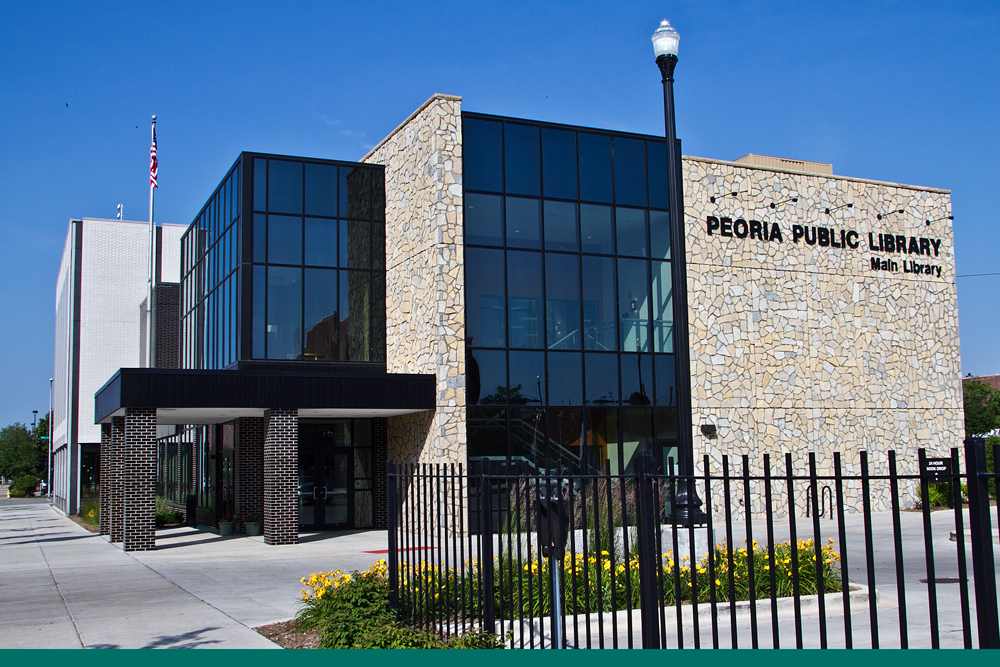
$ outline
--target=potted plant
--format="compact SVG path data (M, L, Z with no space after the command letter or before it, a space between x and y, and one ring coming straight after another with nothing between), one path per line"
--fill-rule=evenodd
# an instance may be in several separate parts
M244 525L247 536L260 536L262 524L260 517L252 512L249 512L240 517Z
M219 519L219 524L220 536L231 536L234 534L235 524L234 516L232 514L222 513Z

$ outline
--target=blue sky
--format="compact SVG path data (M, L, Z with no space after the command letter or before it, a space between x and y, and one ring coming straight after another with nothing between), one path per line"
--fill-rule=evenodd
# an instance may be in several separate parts
M28 3L3 0L0 27L0 286L0 309L7 323L0 330L0 424L31 420L31 409L46 411L53 360L55 279L70 217L113 217L120 202L128 219L146 219L149 116L157 113L160 168L157 221L188 224L241 150L356 160L434 92L462 95L466 110L662 135L662 92L649 38L661 18L668 17L682 35L676 87L678 133L686 154L731 160L750 152L833 163L836 174L952 189L958 276L1000 272L995 193L1000 192L1000 89L995 80L1000 67L1000 3L990 2L561 2L91 3ZM963 373L1000 374L998 292L1000 276L958 277Z

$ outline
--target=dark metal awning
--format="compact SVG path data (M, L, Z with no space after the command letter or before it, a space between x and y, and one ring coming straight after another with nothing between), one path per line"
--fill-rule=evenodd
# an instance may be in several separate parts
M109 422L112 416L122 416L126 409L155 408L159 424L205 424L226 421L243 416L261 416L266 409L298 409L301 417L385 417L435 409L435 376L429 374L352 373L239 370L197 370L122 368L95 395L95 423Z

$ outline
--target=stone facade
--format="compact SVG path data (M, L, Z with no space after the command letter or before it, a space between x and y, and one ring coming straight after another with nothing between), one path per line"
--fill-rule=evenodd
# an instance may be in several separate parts
M361 161L385 165L386 189L386 297L387 371L391 373L429 373L437 376L437 400L435 412L388 418L388 457L398 463L447 462L465 463L466 434L463 205L461 135L461 98L435 94Z
M784 452L792 452L796 474L807 474L807 452L816 452L819 474L832 474L834 451L842 454L845 474L860 475L859 452L869 451L872 474L888 473L887 451L897 451L899 472L916 473L918 447L940 457L962 442L963 423L954 250L948 191L833 176L821 176L686 157L684 162L692 401L696 468L706 453L718 473L724 453L738 472L740 455L748 454L753 475L762 475L763 454L770 454L773 474L785 474ZM888 509L888 489L873 482L873 509ZM848 507L861 508L860 481L847 489ZM719 436L711 439L701 434L701 424L715 424ZM913 489L905 489L906 500L914 501ZM803 492L795 503L805 509ZM902 239L906 252L896 249Z

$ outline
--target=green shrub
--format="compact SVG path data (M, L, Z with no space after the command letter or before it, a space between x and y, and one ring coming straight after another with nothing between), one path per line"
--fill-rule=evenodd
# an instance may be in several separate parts
M78 515L80 520L87 525L98 526L100 521L100 504L98 500L87 500L82 503Z
M365 572L348 574L337 571L315 574L301 580L310 590L303 589L302 608L297 616L298 626L304 629L319 629L322 634L319 648L338 649L387 649L504 648L503 639L489 632L479 631L445 639L435 633L401 624L389 604L387 569L383 560Z
M9 490L9 496L15 498L21 498L32 497L37 488L38 480L34 475L27 474L22 476L17 479Z
M156 527L163 527L170 524L176 524L181 523L184 519L183 513L170 507L165 498L157 496L156 501Z

